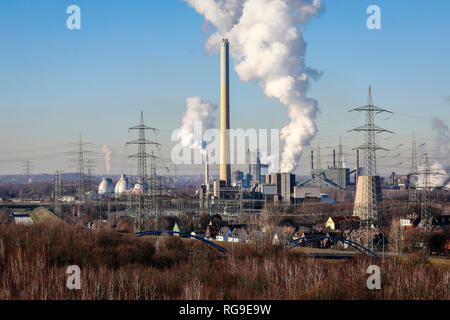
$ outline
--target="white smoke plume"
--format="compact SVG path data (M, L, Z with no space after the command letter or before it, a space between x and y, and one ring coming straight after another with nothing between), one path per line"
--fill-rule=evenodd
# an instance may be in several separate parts
M304 60L307 45L298 27L302 24L306 24L324 8L320 0L184 0L208 21L216 27L217 31L209 37L206 43L207 50L218 49L221 38L228 38L230 42L230 49L235 61L235 70L243 82L254 80L259 82L266 96L278 99L286 108L291 122L281 130L281 136L284 142L284 149L282 154L280 167L282 172L289 172L295 169L304 149L314 137L317 132L317 128L314 122L318 109L317 101L306 97L309 82L309 78L316 79L321 75L316 70L306 67Z
M202 150L204 149L202 138L204 131L214 127L216 119L213 113L217 108L217 106L210 102L204 101L199 97L194 96L186 98L186 112L183 114L181 130L178 135L178 140L182 143L184 147L189 147L193 149ZM195 136L194 131L195 125L201 125L201 136Z
M431 171L437 174L431 176L431 181L432 185L437 186L441 186L450 187L449 175L450 173L450 140L449 129L447 125L441 120L437 118L433 119L432 127L435 133L434 141L436 150L434 154L435 162L431 167Z
M109 174L110 174L111 160L112 151L111 151L107 145L105 145L102 147L102 151L104 154L105 159L106 173Z

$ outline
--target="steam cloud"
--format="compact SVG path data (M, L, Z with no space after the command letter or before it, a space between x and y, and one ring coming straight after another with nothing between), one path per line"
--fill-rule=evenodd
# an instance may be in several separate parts
M102 152L104 153L105 159L106 173L109 174L110 174L110 170L111 158L112 152L107 145L104 145L102 148Z
M305 66L304 58L307 45L298 26L302 24L306 24L324 8L319 0L184 0L208 21L216 27L217 31L209 37L206 43L207 50L216 50L221 38L229 38L231 53L235 60L235 70L243 82L258 80L266 96L278 99L286 108L291 122L281 130L281 137L284 142L284 149L282 154L280 167L282 172L289 172L295 169L304 149L316 135L317 128L314 122L318 109L317 101L306 97L306 93L308 88L309 78L316 79L320 76L319 72Z
M435 148L436 150L434 156L436 160L434 164L431 166L432 172L436 172L441 174L431 176L431 180L432 185L450 187L450 183L448 174L450 173L450 140L449 129L447 125L441 120L434 117L432 126L435 133Z
M203 101L200 97L194 96L186 98L186 112L183 114L181 130L178 135L178 140L182 143L184 147L189 147L193 149L202 150L204 149L202 138L204 131L215 126L215 117L213 113L218 107L209 101ZM202 136L194 136L194 128L196 124L202 124Z

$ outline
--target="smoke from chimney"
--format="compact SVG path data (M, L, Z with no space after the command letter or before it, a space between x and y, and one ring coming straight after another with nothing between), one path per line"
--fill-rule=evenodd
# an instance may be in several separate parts
M111 174L110 173L111 158L112 152L107 145L104 145L102 148L102 152L104 153L105 159L106 173L109 174Z
M441 174L433 175L431 177L431 181L432 185L437 186L443 185L447 187L450 187L449 175L450 171L450 140L449 129L447 125L442 120L438 118L434 118L432 123L432 127L434 131L435 135L434 137L435 149L436 150L434 154L435 161L431 167L432 172L436 172Z
M302 33L297 27L301 24L306 24L324 8L320 0L184 0L208 21L216 27L217 31L209 37L206 43L207 50L216 49L221 38L229 38L231 49L235 62L235 69L241 80L245 82L253 80L258 80L266 96L278 99L286 108L291 122L281 130L281 136L284 142L284 148L282 154L280 167L282 172L289 172L295 169L304 149L316 135L317 129L314 120L318 110L317 101L306 96L309 82L309 78L318 79L320 73L305 66L304 57L307 46Z
M183 114L181 130L178 136L178 140L182 143L184 147L189 147L193 149L201 150L205 149L202 139L203 133L206 130L214 127L216 119L213 112L217 110L217 106L210 102L204 101L199 97L194 96L186 98L186 112ZM198 137L194 136L194 128L196 123L202 124L202 136Z

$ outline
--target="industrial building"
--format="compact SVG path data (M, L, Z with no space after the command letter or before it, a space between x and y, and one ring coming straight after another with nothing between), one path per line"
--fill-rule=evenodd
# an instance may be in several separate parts
M98 188L98 195L103 196L108 196L114 194L114 186L111 178L103 178Z
M119 180L116 184L114 191L114 192L116 196L120 196L130 189L130 184L129 179L125 176L127 175L122 174Z

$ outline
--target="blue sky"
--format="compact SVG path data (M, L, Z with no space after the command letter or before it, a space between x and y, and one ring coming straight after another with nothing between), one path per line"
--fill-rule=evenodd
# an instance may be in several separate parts
M80 132L87 141L94 143L93 150L100 152L102 145L107 144L113 147L113 172L119 172L126 169L123 144L131 137L126 129L137 123L140 109L144 110L147 123L162 130L157 140L164 144L163 152L167 155L173 143L169 141L171 132L179 127L186 97L196 95L215 103L219 101L219 73L218 56L208 54L204 48L203 18L183 2L176 0L153 1L33 0L0 1L0 107L3 133L0 137L0 174L22 172L19 159L41 155L42 159L34 162L35 172L53 172L57 167L70 171L65 157L45 159L45 155L70 150L64 145L77 139ZM448 124L450 120L450 103L445 100L450 94L450 2L446 0L425 2L400 0L346 0L326 0L326 11L314 19L303 31L308 45L306 64L323 72L322 78L312 84L308 95L318 100L321 111L318 120L324 165L329 159L327 146L335 145L341 135L348 152L362 141L362 137L346 131L362 124L363 115L347 113L348 109L365 104L368 84L373 86L374 102L395 112L394 116L379 116L377 124L396 132L394 136L386 135L380 138L379 143L389 148L402 143L406 145L402 151L406 156L412 132L432 150L431 118L438 116ZM257 83L242 83L233 70L231 74L232 128L281 128L289 121L284 107L274 100L265 97ZM66 29L66 8L73 3L80 6L82 14L82 30ZM381 7L382 30L368 30L366 26L366 9L372 3ZM389 171L391 164L380 159L380 171ZM299 172L304 172L308 161L306 156L301 159ZM98 158L97 174L105 171L103 162ZM352 164L353 156L349 154L348 164ZM403 163L397 171L407 170Z

